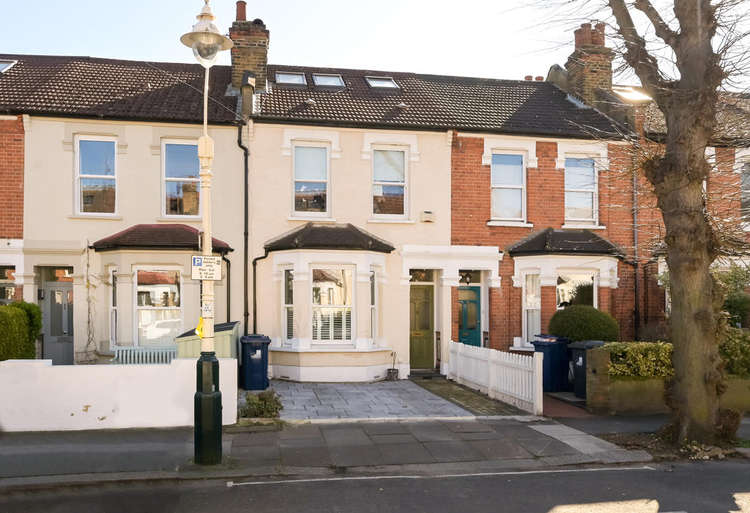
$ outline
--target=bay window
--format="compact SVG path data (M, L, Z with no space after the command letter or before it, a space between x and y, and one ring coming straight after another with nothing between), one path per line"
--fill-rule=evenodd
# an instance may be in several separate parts
M593 158L565 158L565 220L581 223L596 224L597 220L597 175Z
M158 346L173 345L175 337L179 335L182 329L181 288L181 280L179 271L152 269L139 269L136 274L136 317L138 346Z
M327 148L323 147L300 145L294 145L294 194L293 209L296 214L319 216L327 215L329 211L328 192L328 153Z
M741 219L746 222L750 220L750 162L743 163L740 171L741 173Z
M200 168L197 145L193 143L177 141L163 143L163 171L164 209L163 214L167 216L200 216Z
M595 276L594 272L561 272L557 278L556 294L557 308L560 309L573 305L583 305L597 307L596 295Z
M114 138L86 136L77 138L76 165L76 190L77 214L97 214L112 215L116 213L116 143Z
M524 278L523 287L523 325L524 341L528 344L533 341L535 336L541 333L541 283L539 274L526 274Z
M491 216L493 220L516 221L521 222L525 221L526 207L524 159L522 155L508 154L493 154L491 166Z
M314 268L312 272L312 341L317 342L352 342L352 299L353 293L352 268Z
M405 152L401 150L394 150L376 149L373 153L373 190L372 194L373 208L373 214L378 215L404 216L406 212L406 175Z

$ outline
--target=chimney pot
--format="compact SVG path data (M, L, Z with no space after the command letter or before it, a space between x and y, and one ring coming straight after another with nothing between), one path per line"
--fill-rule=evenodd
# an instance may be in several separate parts
M236 21L246 21L246 1L242 0L238 0L236 3Z
M536 76L535 79L535 81L544 81L544 77L542 76Z
M532 81L533 77L532 75L526 75L524 78L525 81Z

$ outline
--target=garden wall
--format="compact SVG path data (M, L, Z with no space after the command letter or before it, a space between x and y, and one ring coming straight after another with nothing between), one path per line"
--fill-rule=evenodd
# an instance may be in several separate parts
M664 378L610 377L608 373L610 353L604 349L589 350L587 356L587 408L594 413L641 415L664 413L668 411L664 399ZM727 379L727 391L721 396L721 406L745 412L750 412L750 379L731 377Z
M174 359L169 365L52 365L51 360L9 360L0 362L0 389L4 393L0 402L0 431L46 431L193 426L193 403L196 386L196 359ZM222 419L224 425L237 423L237 359L220 359L220 385L223 406Z

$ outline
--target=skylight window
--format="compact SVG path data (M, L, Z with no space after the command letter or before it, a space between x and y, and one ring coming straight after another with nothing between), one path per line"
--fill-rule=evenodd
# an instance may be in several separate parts
M327 87L344 87L345 85L341 75L335 74L313 74L313 80L316 86Z
M370 87L375 88L383 88L398 89L399 87L395 82L393 78L389 77L365 77Z
M6 71L12 67L18 61L12 60L0 60L0 73L2 73Z
M306 81L304 73L298 72L276 72L276 84L302 85L306 85Z

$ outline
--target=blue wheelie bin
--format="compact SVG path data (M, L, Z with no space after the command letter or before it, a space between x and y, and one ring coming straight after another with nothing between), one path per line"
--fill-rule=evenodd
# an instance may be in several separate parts
M269 337L262 335L246 335L241 338L241 353L240 386L245 390L264 390L269 387L268 372L268 352L270 341Z
M568 364L568 360L567 347L568 339L549 335L536 335L533 344L536 352L540 352L544 355L543 362L543 392L559 392L564 390L567 384Z

